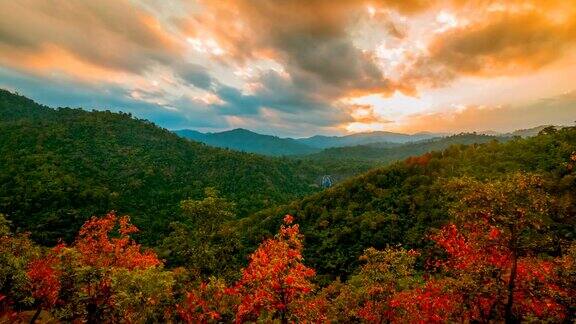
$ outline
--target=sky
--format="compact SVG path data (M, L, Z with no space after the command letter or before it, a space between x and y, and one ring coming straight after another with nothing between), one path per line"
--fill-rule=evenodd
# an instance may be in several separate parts
M245 0L110 0L84 1L20 0L0 2L0 87L28 96L41 103L55 107L66 106L129 112L169 129L192 129L210 131L244 128L272 135L300 137L322 134L334 135L377 130L413 133L426 131L437 132L508 131L547 124L572 125L576 120L576 0Z

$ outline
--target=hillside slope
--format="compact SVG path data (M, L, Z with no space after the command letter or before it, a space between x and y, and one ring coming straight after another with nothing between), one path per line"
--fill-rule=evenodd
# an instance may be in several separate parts
M147 121L134 119L127 114L64 108L55 110L35 103L27 98L0 90L0 213L7 214L17 227L23 230L33 230L33 237L42 243L52 243L60 237L69 239L89 216L114 210L132 215L134 221L143 231L142 236L146 242L154 241L167 229L170 221L178 217L178 202L185 198L202 196L205 187L215 187L226 197L235 202L240 216L317 191L315 184L324 171L298 161L265 157L210 147L184 139Z

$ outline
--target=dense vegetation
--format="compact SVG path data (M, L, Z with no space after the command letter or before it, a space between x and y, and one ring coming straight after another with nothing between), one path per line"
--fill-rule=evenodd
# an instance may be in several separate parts
M50 244L61 238L70 241L74 234L89 215L102 214L112 210L131 214L135 223L143 229L141 239L150 244L158 242L168 230L170 222L182 218L178 205L182 199L203 197L204 188L211 187L219 190L222 195L235 203L235 216L240 217L317 191L321 176L329 174L338 181L368 170L380 161L345 161L338 159L311 160L307 158L270 158L211 147L183 139L144 120L138 120L128 114L65 108L55 110L38 104L24 97L0 90L0 212L9 215L15 226L23 230L32 230L34 240Z
M78 109L62 108L55 110L39 105L24 97L0 91L0 212L9 215L16 227L32 231L34 239L45 243L54 242L59 238L70 240L89 215L102 214L110 210L131 214L135 223L144 230L142 237L146 242L153 242L168 229L169 222L178 216L178 204L182 199L202 197L205 187L215 187L225 196L236 203L236 213L241 216L318 190L316 183L326 171L314 165L297 161L269 158L210 147L183 139L146 121L134 119L130 115L99 111L88 112Z

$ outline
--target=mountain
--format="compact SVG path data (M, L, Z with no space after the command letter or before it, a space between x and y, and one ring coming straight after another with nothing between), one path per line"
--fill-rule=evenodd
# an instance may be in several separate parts
M418 156L428 152L445 149L452 145L479 144L495 140L504 141L510 140L510 137L500 137L484 135L480 135L472 133L464 133L440 138L436 138L403 144L396 144L387 142L353 146L329 148L317 153L306 156L307 158L317 160L346 160L373 161L383 163L388 163L407 158L411 156Z
M175 131L176 134L182 137L193 140L195 141L204 143L204 142L208 136L205 134L201 132L193 130L187 129L182 129L184 130L179 130Z
M211 146L218 147L227 148L239 151L255 153L272 156L297 155L308 154L313 153L319 150L309 146L290 138L281 138L274 136L260 134L244 129L239 128L233 130L215 133L203 133L192 130L179 130L174 132L183 137L204 143Z
M231 149L239 151L255 153L272 156L290 156L312 154L326 148L362 145L378 143L392 146L399 144L413 142L445 136L447 134L437 133L422 132L410 135L406 134L380 131L374 132L360 133L343 136L328 136L318 135L307 138L280 138L276 136L266 135L253 132L249 130L239 128L228 131L212 133L204 133L193 130L186 129L174 131L175 133L182 137L207 144L211 146Z
M317 148L323 149L333 147L338 147L359 145L382 142L403 143L412 142L442 136L446 134L428 133L424 132L411 135L407 134L379 131L374 132L360 133L343 136L329 136L317 135L312 137L296 139L301 143Z
M576 158L576 126L562 129L552 134L545 134L523 139L511 139L504 143L491 140L484 144L456 145L418 157L412 157L349 179L331 188L285 205L262 211L238 221L236 226L246 239L248 252L264 238L274 234L286 214L294 215L306 240L304 258L310 266L315 268L327 281L336 278L344 280L361 264L359 258L365 249L371 247L382 249L389 246L402 246L407 249L415 248L426 251L431 248L426 237L450 218L449 207L453 203L458 190L447 185L451 181L458 179L464 181L468 178L483 180L503 179L518 172L538 173L545 180L541 184L557 203L558 212L549 220L554 236L549 238L555 242L564 242L576 236L576 175L572 172ZM458 135L450 140L458 140Z
M205 187L215 187L225 197L236 203L238 217L318 191L318 181L326 171L314 165L300 161L267 157L215 148L181 138L170 131L158 127L149 121L136 119L129 114L66 108L53 109L38 104L27 98L0 89L0 213L8 215L18 229L25 231L34 229L33 238L44 243L54 243L60 236L69 241L84 221L92 215L100 215L112 210L131 215L134 221L143 231L144 242L153 242L169 229L168 223L179 217L179 203L182 199L203 197Z

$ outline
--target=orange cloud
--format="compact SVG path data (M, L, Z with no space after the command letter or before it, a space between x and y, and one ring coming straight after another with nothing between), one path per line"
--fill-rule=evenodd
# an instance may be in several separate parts
M435 39L430 46L431 60L444 65L457 72L487 76L503 74L514 74L537 69L550 63L559 58L568 46L573 46L576 39L576 24L556 23L537 13L531 13L520 15L504 15L488 22L484 22L448 32Z
M0 1L0 44L5 50L0 53L0 58L9 65L23 65L11 56L17 53L24 57L39 56L29 68L32 69L39 66L46 67L39 63L44 55L44 60L48 59L55 68L66 69L73 56L75 61L82 61L84 67L90 66L133 73L140 73L155 62L169 62L178 56L179 44L169 34L165 32L154 17L125 0L73 1L54 3L41 0L24 0L20 1ZM57 48L63 55L63 62L59 63L56 57L47 52L55 53ZM72 75L78 75L86 71L83 69Z
M455 79L462 76L471 76L487 78L505 76L514 76L533 72L559 60L576 46L576 1L520 1L515 0L483 3L469 0L453 2L458 5L454 10L460 10L466 23L460 27L450 29L433 37L427 46L427 52L406 61L400 84L406 87L407 93L416 88L445 86Z
M127 74L124 72L102 67L80 59L73 54L66 50L53 45L48 44L32 53L19 51L0 45L0 48L3 54L0 57L1 64L11 65L19 69L24 70L33 71L37 73L57 73L63 75L72 76L85 81L99 81L104 80L120 82L126 80Z

